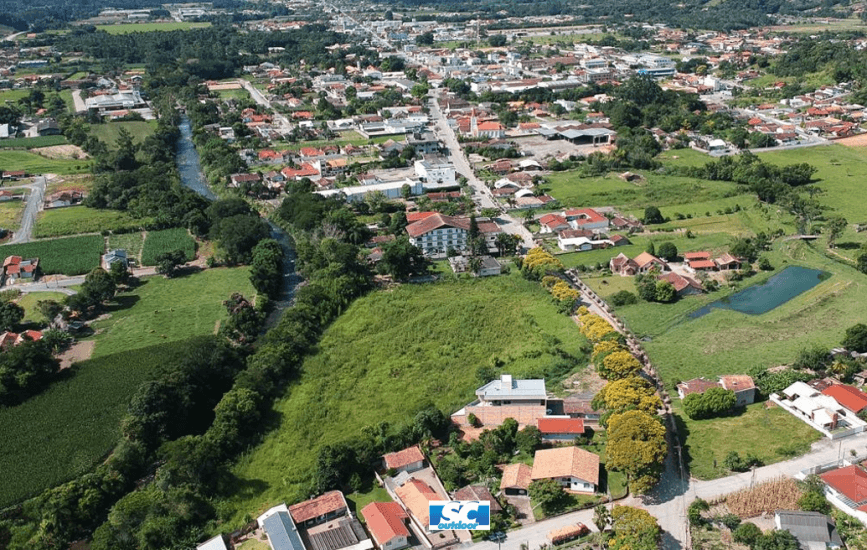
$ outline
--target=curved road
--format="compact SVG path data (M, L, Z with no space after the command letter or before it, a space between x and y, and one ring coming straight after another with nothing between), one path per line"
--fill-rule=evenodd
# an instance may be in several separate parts
M25 186L6 188L9 189L17 189L15 188L29 189L30 191L22 218L21 225L18 230L14 232L13 237L8 244L17 244L29 242L31 240L36 218L43 201L46 187L46 180L45 176L39 176L35 178L33 183Z

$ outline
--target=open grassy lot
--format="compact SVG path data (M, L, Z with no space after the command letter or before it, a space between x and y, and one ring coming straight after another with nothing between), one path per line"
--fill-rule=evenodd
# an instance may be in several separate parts
M85 274L99 265L100 257L104 252L104 238L98 235L83 236L37 241L23 244L5 245L0 248L0 256L18 255L27 258L37 257L40 261L40 270L45 274L55 274L74 275Z
M286 396L275 404L272 420L278 425L257 448L242 456L234 470L237 492L224 504L233 512L232 523L240 523L246 514L254 514L280 502L307 498L318 447L351 438L363 427L384 421L398 425L412 418L415 412L430 402L449 413L471 401L477 384L477 367L502 364L501 372L533 377L546 376L549 387L568 372L583 368L587 362L580 348L585 341L570 318L558 314L545 290L516 274L480 280L459 280L427 285L404 285L392 291L378 291L356 301L324 334L317 354L304 361L302 377L288 388Z
M692 420L683 413L680 400L675 400L673 405L680 434L685 440L684 453L689 466L690 474L701 479L711 479L730 475L721 463L731 451L738 452L742 458L748 453L755 455L766 464L782 461L808 451L811 444L822 437L820 433L779 407L766 408L764 403L757 403L749 406L732 416L705 420Z
M327 145L332 145L343 146L347 145L362 146L370 144L377 144L392 140L398 143L405 143L405 136L399 135L376 136L372 138L368 139L354 131L338 132L338 137L328 140L315 140L296 142L279 142L272 144L271 149L282 150L298 150L305 147L317 147Z
M755 365L774 366L791 362L800 349L815 343L831 347L838 344L846 328L863 318L863 304L867 303L867 277L850 267L828 259L806 244L792 241L776 245L776 250L767 254L776 269L792 264L828 271L832 275L815 287L767 313L759 315L749 315L729 310L715 309L709 314L692 321L687 315L709 302L721 298L732 291L722 291L706 295L684 298L673 304L642 303L619 308L619 313L635 333L650 338L644 345L667 385L698 376L711 376L730 373L743 373ZM765 272L743 281L740 288L765 280L773 273Z
M215 92L220 99L229 99L246 100L250 99L250 95L248 91L244 88L235 89L221 90Z
M386 490L373 483L365 492L354 492L345 496L350 507L355 513L360 521L364 522L364 518L360 514L361 510L368 504L372 502L391 502L392 499Z
M139 144L156 130L157 121L116 121L102 124L95 124L90 126L92 134L105 143L111 149L116 148L117 140L121 129L125 129L131 134L134 143Z
M222 302L233 292L240 292L247 296L254 296L254 291L249 281L249 268L242 267L209 269L173 279L155 276L142 279L140 286L118 296L115 304L108 307L110 318L94 323L93 327L98 333L93 338L96 342L93 357L101 357L128 350L133 350L160 343L171 342L214 333L218 322L228 317Z
M0 486L0 507L4 507L89 470L108 453L120 437L119 422L133 394L141 383L154 377L164 363L184 357L189 340L164 343L83 362L75 366L45 391L14 407L0 409L0 438L3 442L3 451L0 455L0 469L3 473L3 482Z
M16 232L20 223L25 203L23 200L13 200L0 203L0 228L8 229Z
M25 314L23 322L47 323L48 321L37 308L37 302L51 300L61 302L66 298L65 294L57 292L32 292L21 296L16 302L20 306L25 309Z
M164 31L187 30L197 28L211 27L211 23L207 22L202 23L192 22L155 22L153 23L138 23L124 24L98 25L97 29L114 35L121 34L126 34L136 32L147 32Z
M32 174L54 173L55 174L73 174L84 173L89 170L89 162L82 160L71 160L49 159L28 151L18 150L0 150L0 166L9 171L22 170Z
M545 186L549 194L560 201L564 206L585 207L615 205L628 210L639 210L642 214L645 207L651 205L660 207L691 204L698 202L720 204L715 209L733 205L737 200L737 195L742 195L743 191L738 185L728 182L713 182L690 178L644 173L645 179L638 182L626 182L613 173L599 177L580 178L575 172L556 172L547 177L550 183ZM740 201L746 203L747 199L745 195ZM720 199L736 199L720 202Z
M75 206L71 207L45 210L38 214L35 229L36 236L40 238L100 232L105 230L110 231L124 230L130 228L139 228L151 221L150 219L137 219L122 211L95 209L83 206Z

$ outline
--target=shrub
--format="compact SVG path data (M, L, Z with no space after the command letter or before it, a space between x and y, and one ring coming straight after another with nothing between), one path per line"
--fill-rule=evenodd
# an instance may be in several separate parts
M755 542L758 537L762 535L762 531L753 523L742 523L733 531L733 541L750 546Z
M694 393L686 396L683 402L684 410L689 417L694 420L712 418L726 413L732 409L736 402L736 397L733 391L720 388L712 388L701 394Z
M638 301L638 297L634 293L624 290L623 290L616 293L609 297L609 302L613 305L617 307L628 305L636 304Z

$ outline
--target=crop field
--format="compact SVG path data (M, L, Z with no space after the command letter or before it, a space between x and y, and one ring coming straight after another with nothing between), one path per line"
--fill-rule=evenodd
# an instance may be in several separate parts
M126 230L132 228L140 228L151 221L150 219L137 219L122 211L95 209L83 206L73 206L64 208L52 209L41 211L38 215L35 227L35 234L37 238L52 237L109 231Z
M5 148L24 148L28 149L67 144L66 136L58 135L53 136L44 136L29 138L11 138L0 141L0 147Z
M137 231L124 234L113 234L108 237L108 249L121 249L126 250L130 258L133 258L140 262L141 253L144 240L144 233Z
M804 453L809 450L811 444L822 437L820 433L778 406L767 410L764 403L751 404L733 416L702 420L692 420L682 412L680 400L674 399L675 418L681 437L685 437L684 454L691 475L700 479L713 479L730 475L729 471L722 464L729 452L736 451L742 458L748 453L755 455L766 464L782 461Z
M212 23L206 22L202 23L192 22L155 22L153 23L138 23L124 24L98 25L97 29L114 35L123 34L127 34L135 32L145 32L166 31L185 30L210 27Z
M71 174L84 173L89 170L89 163L84 160L72 160L50 159L28 151L18 150L0 150L0 166L4 167L3 169L8 171L23 170L31 174L41 174L45 173L64 174Z
M141 259L142 265L155 265L157 256L164 253L180 249L184 251L186 255L187 261L192 261L195 257L196 245L195 241L186 229L178 228L165 230L148 232L141 254Z
M139 144L143 142L145 138L153 134L157 125L156 121L114 121L106 123L90 125L91 133L106 144L111 150L116 149L118 137L122 128L126 130L131 134L134 144Z
M119 423L133 394L141 383L154 377L163 364L184 357L189 339L170 343L160 343L143 349L131 350L83 362L74 367L43 392L14 407L0 409L0 439L3 443L3 451L0 455L0 470L3 474L3 481L0 485L0 507L7 506L87 471L105 457L120 438Z
M76 275L84 274L99 266L100 257L104 252L104 239L98 235L81 236L32 242L23 244L6 245L0 246L0 256L19 255L26 258L39 257L41 271L45 274L53 274Z
M208 269L173 279L156 276L143 278L140 284L130 291L118 295L113 304L108 305L109 318L93 323L93 329L98 332L92 339L96 342L93 354L95 358L166 342L170 342L214 333L218 323L227 319L226 310L222 303L233 292L240 292L249 298L255 294L249 279L249 267Z
M731 512L743 519L754 517L764 514L772 514L779 510L795 510L799 508L797 503L803 493L794 479L786 478L781 478L760 484L750 489L746 489L727 495L724 501Z
M260 445L241 458L233 473L238 477L236 493L224 504L233 512L231 523L241 523L246 514L254 514L279 502L307 498L317 450L322 446L351 438L363 427L384 421L397 425L407 421L426 403L432 403L449 414L472 400L477 386L476 369L482 365L502 364L501 371L518 376L546 377L551 388L568 373L585 368L587 361L580 348L585 342L571 318L558 314L546 291L538 284L513 275L479 280L458 280L426 285L406 285L390 291L375 292L356 301L324 334L317 354L304 361L302 378L287 388L286 396L275 404L273 418L279 424Z

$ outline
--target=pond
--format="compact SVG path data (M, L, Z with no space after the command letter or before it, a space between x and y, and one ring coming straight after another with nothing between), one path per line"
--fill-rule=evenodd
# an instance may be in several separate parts
M802 293L814 287L831 275L829 273L799 266L789 266L763 283L751 286L735 294L709 304L689 314L690 319L699 318L711 312L713 308L728 309L752 315L763 314L781 305Z

